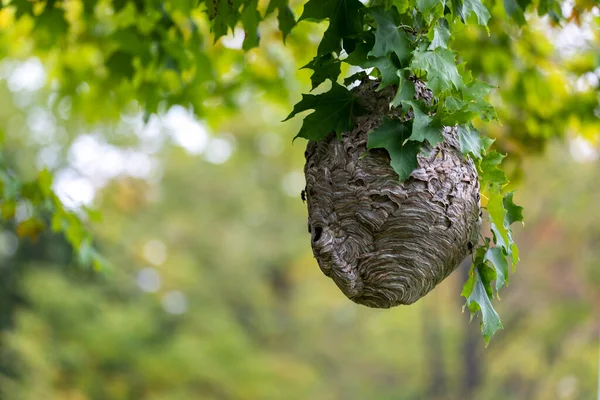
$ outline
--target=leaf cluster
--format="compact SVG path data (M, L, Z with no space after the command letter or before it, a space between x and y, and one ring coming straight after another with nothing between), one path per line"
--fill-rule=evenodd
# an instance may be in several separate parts
M84 208L78 213L67 209L63 204L52 188L53 178L51 173L46 168L40 171L34 180L23 182L15 176L0 158L0 218L6 221L13 221L18 237L36 242L43 231L49 228L54 232L62 234L73 249L79 264L84 267L92 267L96 270L105 272L109 271L109 264L96 248L93 243L93 235L84 224L83 219L96 220L101 217L96 211ZM18 211L20 207L25 211L20 216Z
M311 108L314 112L306 116L297 137L320 141L333 131L339 136L353 128L354 119L360 111L359 100L352 92L337 83L344 63L362 70L346 79L346 83L367 79L379 79L379 90L391 86L396 92L389 108L400 108L403 119L384 118L382 124L369 134L367 147L387 149L391 165L401 181L408 179L417 165L417 156L425 144L432 146L443 140L443 126L456 126L462 153L475 161L479 175L482 197L487 200L486 206L492 232L473 250L473 264L462 294L472 315L480 311L482 331L486 342L502 325L491 301L500 288L508 284L509 264L514 266L518 260L518 249L512 238L511 224L522 220L521 208L513 204L513 192L506 193L507 180L500 166L503 156L490 148L493 141L480 133L473 125L474 120L489 121L498 118L494 109L485 98L496 87L474 78L465 64L460 64L451 46L453 32L472 22L487 28L491 15L481 0L393 0L373 1L368 7L357 0L309 0L299 20L330 21L313 61L304 67L314 71L311 78L313 90L329 80L332 89L317 95L304 95L287 119ZM529 2L505 3L507 15L519 22ZM433 99L416 100L415 80L424 81ZM548 1L546 13L553 10ZM410 110L413 117L405 118Z
M492 142L473 127L473 120L494 120L497 114L485 98L495 86L476 80L452 48L454 37L467 24L477 24L487 28L491 16L483 0L372 0L368 6L357 0L308 0L298 21L327 21L328 25L315 56L304 68L312 70L312 90L330 81L331 88L321 94L305 94L288 118L310 109L297 136L317 141L334 132L339 136L353 127L354 119L361 111L359 99L338 81L348 65L360 71L344 80L347 85L357 80L378 78L380 88L393 87L396 94L389 106L399 108L404 116L411 112L410 122L389 118L369 135L368 148L385 148L390 155L391 164L401 180L408 179L416 164L416 157L425 144L434 145L443 139L443 126L457 126L462 152L476 161L491 228L490 234L474 252L474 265L463 293L472 312L481 311L486 340L501 326L489 302L497 290L508 282L508 265L518 261L518 250L512 239L511 223L521 220L520 208L512 203L512 194L505 192L507 181L500 167L503 156L489 149ZM120 111L131 97L139 100L148 115L158 110L160 104L183 104L192 106L201 115L205 99L213 94L221 97L225 106L231 102L226 96L234 85L219 81L206 38L210 30L214 42L241 26L244 32L243 49L250 50L260 43L259 25L268 17L276 13L281 36L285 42L297 22L288 0L261 2L257 0L149 0L96 2L91 0L72 2L13 0L1 6L12 10L16 32L22 31L31 36L37 55L48 60L58 60L52 69L60 85L61 96L79 93L82 82L89 83L89 94ZM49 223L40 214L20 223L18 233L34 239L45 224L66 234L84 261L97 259L91 240L77 214L65 209L51 189L50 176L45 172L34 182L21 182L5 170L1 178L2 215L11 220L20 201L45 207L52 217ZM524 14L536 7L538 15L547 15L557 23L562 19L558 0L503 0L504 14L518 25L526 24ZM425 82L433 97L431 101L415 101L415 79ZM575 7L571 19L578 20L582 7ZM595 96L590 102L591 109L597 104Z
M116 0L103 2L84 0L79 2L14 0L3 6L8 30L15 41L28 41L35 50L35 56L41 59L50 71L61 96L73 98L75 108L83 110L89 120L95 120L99 116L90 103L103 106L105 119L110 110L114 119L133 99L140 104L148 116L163 107L178 104L192 107L198 116L204 114L206 97L217 95L224 99L223 103L231 108L234 96L231 82L221 81L219 74L219 61L213 54L216 42L224 36L243 32L243 50L248 51L260 44L260 26L264 21L276 15L280 34L284 42L297 22L288 0L271 0L265 3L254 0L138 0L134 1Z
M500 299L498 291L509 283L509 265L514 269L519 259L518 245L514 242L511 225L516 222L523 222L523 208L513 202L514 192L509 192L505 190L508 180L499 165L505 156L495 151L488 150L492 140L482 137L484 145L476 143L471 128L461 136L461 147L466 141L469 155L473 158L477 166L481 187L481 195L484 201L492 237L485 237L473 253L473 262L469 271L469 276L460 295L466 298L466 306L470 311L472 317L476 312L481 312L482 318L481 325L484 338L487 343L497 330L503 327L500 319L491 302L495 296ZM475 152L470 150L474 148Z

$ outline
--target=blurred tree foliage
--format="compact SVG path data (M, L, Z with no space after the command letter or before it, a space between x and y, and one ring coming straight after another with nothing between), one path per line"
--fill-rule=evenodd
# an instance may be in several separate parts
M2 213L4 220L0 237L0 397L10 399L412 399L510 399L587 399L596 388L597 346L594 317L598 312L598 217L591 211L598 202L598 163L576 164L555 141L598 145L600 130L598 96L600 42L596 1L553 2L485 1L491 12L490 31L472 24L453 32L453 46L478 78L499 86L490 97L501 122L477 126L496 139L497 149L512 155L506 167L525 190L518 200L529 208L527 235L521 231L523 267L499 306L511 331L484 352L476 349L476 327L458 318L461 277L455 275L416 306L378 312L352 305L323 278L309 254L298 184L303 150L289 142L298 124L280 124L301 91L309 90L309 71L297 69L309 62L326 27L302 23L289 32L293 17L301 14L302 2L256 1L260 15L240 11L239 20L210 22L211 12L221 2L154 1L41 1L15 0L0 8L0 102ZM93 186L93 205L103 210L102 221L63 193L65 181ZM553 6L560 22L526 12L527 24L519 27L508 21L504 2L520 7ZM193 122L180 137L170 125L170 111ZM83 155L114 170L92 169L78 156L84 143L97 143ZM101 274L72 266L94 264L105 272ZM532 156L549 146L547 157ZM226 35L214 43L210 24L214 33ZM61 237L41 229L50 225ZM194 134L206 140L189 141Z

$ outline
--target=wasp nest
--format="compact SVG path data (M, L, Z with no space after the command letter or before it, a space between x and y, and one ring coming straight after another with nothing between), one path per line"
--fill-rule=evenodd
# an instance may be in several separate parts
M314 255L323 273L332 278L344 294L353 301L370 307L387 308L402 304L411 304L425 295L450 274L470 252L477 240L480 224L479 186L477 173L473 162L460 153L456 129L444 128L444 141L433 147L425 147L418 157L418 167L405 182L399 182L398 176L391 167L388 152L380 149L367 151L367 134L380 125L384 115L398 118L398 111L389 108L389 104L394 95L393 87L376 92L377 81L366 81L353 90L366 112L355 120L355 129L343 134L341 142L333 133L320 142L308 141L305 170L308 213L308 225ZM416 97L429 102L432 97L421 82L415 81Z

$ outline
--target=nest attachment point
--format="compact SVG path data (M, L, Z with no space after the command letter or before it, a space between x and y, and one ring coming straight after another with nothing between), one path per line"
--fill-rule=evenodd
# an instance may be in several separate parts
M432 148L427 146L418 156L418 167L405 182L399 182L398 176L391 167L388 153L383 149L367 150L367 133L380 125L384 116L398 117L399 111L388 106L395 93L392 87L377 91L378 82L367 80L353 90L366 113L356 118L354 130L343 134L340 141L333 133L320 142L309 141L305 155L306 196L308 209L308 225L313 252L323 273L332 278L343 293L354 302L371 307L384 308L416 302L455 270L476 244L481 222L478 176L473 162L460 153L456 129L444 127L444 141ZM420 81L415 81L416 97L431 102L431 94Z

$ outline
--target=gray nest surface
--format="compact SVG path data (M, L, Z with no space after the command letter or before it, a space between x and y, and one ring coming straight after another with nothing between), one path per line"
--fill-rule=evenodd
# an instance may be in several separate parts
M376 91L378 81L365 81L353 90L365 112L355 120L355 129L343 134L340 141L333 133L320 142L309 141L305 154L306 193L308 210L308 226L314 255L323 273L332 278L343 293L354 302L371 307L386 308L402 304L411 304L425 295L450 274L471 251L477 240L481 222L480 213L478 176L473 162L460 153L456 128L444 128L444 141L432 148L425 146L418 158L418 167L405 182L399 182L398 176L391 167L388 153L381 149L367 151L367 134L381 124L384 116L399 118L399 110L390 110L389 104L394 95L394 87ZM420 81L415 81L416 98L431 102L431 95Z

